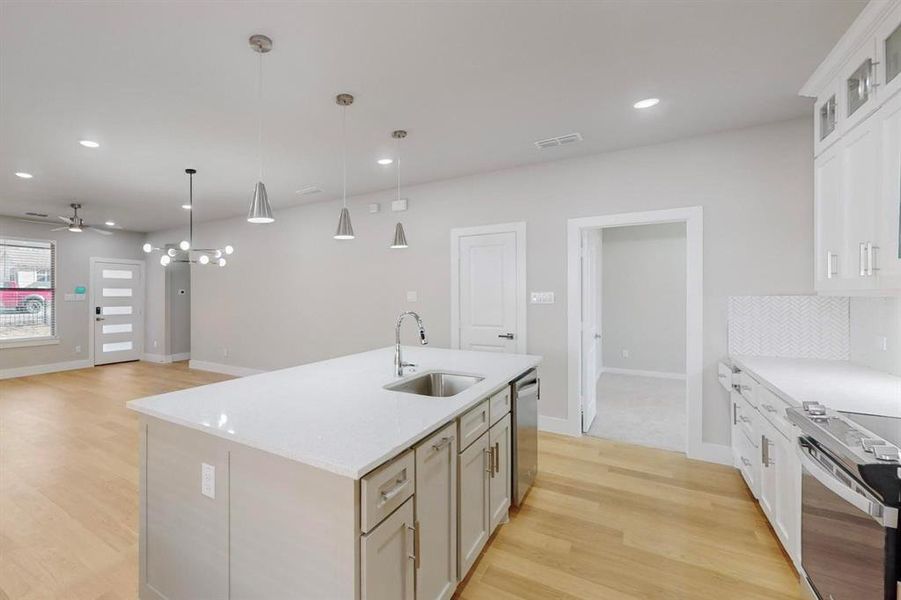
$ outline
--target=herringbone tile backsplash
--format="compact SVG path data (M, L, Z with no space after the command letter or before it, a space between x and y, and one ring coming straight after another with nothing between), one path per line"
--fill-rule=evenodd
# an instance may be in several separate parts
M728 345L730 355L739 355L848 360L850 339L850 305L848 297L796 296L740 296L729 298L728 321Z

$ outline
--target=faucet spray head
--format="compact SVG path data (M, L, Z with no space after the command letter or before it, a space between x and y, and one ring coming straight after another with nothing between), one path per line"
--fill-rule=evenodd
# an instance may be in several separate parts
M421 343L421 345L427 345L428 343L427 337L424 328L420 325L419 332Z

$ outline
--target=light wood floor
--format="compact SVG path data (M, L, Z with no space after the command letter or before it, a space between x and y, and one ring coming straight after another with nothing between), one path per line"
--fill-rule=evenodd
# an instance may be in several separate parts
M681 455L588 438L572 439L543 433L540 440L540 475L523 508L499 531L457 596L470 600L504 600L537 598L625 600L686 599L783 600L800 598L795 575L735 470L689 461ZM134 599L137 593L137 420L123 405L129 399L218 381L229 377L187 369L185 364L128 363L90 369L0 381L0 600L57 598L99 600Z

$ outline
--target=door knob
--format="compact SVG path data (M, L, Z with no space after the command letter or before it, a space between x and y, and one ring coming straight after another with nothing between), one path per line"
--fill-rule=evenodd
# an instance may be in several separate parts
M597 339L601 339L601 335L599 334L594 334L594 338Z
M105 318L103 317L95 317L95 320L99 322L105 320Z
M513 340L516 336L512 333L506 333L504 334L500 334L499 333L498 338L508 339L509 340Z

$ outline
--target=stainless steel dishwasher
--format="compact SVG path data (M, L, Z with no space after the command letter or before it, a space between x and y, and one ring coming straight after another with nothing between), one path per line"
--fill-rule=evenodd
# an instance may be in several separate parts
M520 506L538 473L538 450L537 403L540 396L540 382L537 371L532 369L511 383L511 398L513 431L512 440L512 500L514 506Z

